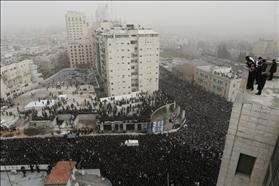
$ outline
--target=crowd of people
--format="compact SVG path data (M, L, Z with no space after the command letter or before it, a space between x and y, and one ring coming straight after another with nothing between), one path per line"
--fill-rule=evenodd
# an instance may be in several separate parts
M103 176L108 178L114 185L156 185L161 186L171 184L186 186L211 186L216 185L224 144L229 122L232 107L232 103L228 102L223 98L208 92L197 86L178 79L171 73L161 68L160 86L161 94L166 94L165 99L158 99L158 105L165 104L166 100L175 100L186 112L186 121L184 126L178 132L159 134L133 135L108 135L86 136L77 136L72 138L64 137L25 138L19 139L1 139L1 165L17 165L28 164L32 165L43 164L48 164L52 165L61 160L72 160L77 162L78 168L99 168ZM122 145L127 139L135 139L139 141L139 146L135 147L129 147ZM146 110L153 110L153 105L147 100L142 101L147 103L141 106L148 105Z
M59 114L70 114L74 116L74 118L79 114L98 114L98 119L100 122L111 121L120 121L133 120L139 122L146 122L150 121L150 117L153 111L162 106L173 102L173 99L167 96L163 91L159 90L154 92L150 95L144 92L140 93L135 97L127 98L123 98L119 100L115 100L115 98L111 98L101 101L95 97L96 98L86 99L84 100L84 104L81 106L78 102L74 100L74 103L68 104L68 101L66 99L58 100L54 105L50 106L49 104L39 112L35 110L20 111L20 114L24 116L25 118L30 117L34 120L52 120ZM47 100L48 104L51 101Z
M256 82L258 91L256 94L260 96L265 85L267 78L269 79L267 80L271 80L273 79L273 75L277 70L277 64L275 59L272 60L271 68L269 70L269 74L267 68L266 59L261 58L263 57L258 57L257 61L250 56L246 56L246 63L249 70L249 73L247 82L246 89L253 91L255 82Z

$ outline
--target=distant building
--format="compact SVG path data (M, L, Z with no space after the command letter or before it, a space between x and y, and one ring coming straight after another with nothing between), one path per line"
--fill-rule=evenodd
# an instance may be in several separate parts
M25 89L29 88L32 83L33 83L37 82L42 79L40 78L41 74L38 73L36 65L35 64L34 65L32 60L24 60L24 61L12 63L7 65L1 66L1 98L6 98L10 96L15 95L19 93L24 92Z
M210 65L206 66L200 66L196 67L194 79L194 82L199 85L206 89L208 91L216 94L221 96L225 98L229 101L234 101L237 95L242 80L238 75L233 72L232 71L230 67L221 67Z
M278 58L279 56L279 41L274 40L270 40L260 39L254 44L254 48L252 49L252 53L257 56L261 56L265 58Z
M41 56L36 56L34 59L35 62L37 62L35 63L39 65L41 70L44 71L53 71L55 70L56 62L51 55L45 55L45 54Z
M89 26L89 23L85 14L81 12L72 11L68 11L65 17L66 23L67 32L68 40L68 44L67 49L69 57L70 63L70 67L73 68L79 67L83 68L95 66L95 43L93 39L93 34L92 30Z
M96 30L97 50L97 67L98 71L105 83L105 91L108 96L112 96L128 94L139 91L145 91L152 92L158 90L159 76L159 34L151 29L145 29L141 27L136 27L133 25L121 26L113 24L113 26L109 25L105 27L100 27Z
M279 185L279 173L278 169L279 165L279 151L278 147L279 125L279 107L278 103L279 98L276 94L276 89L273 88L278 81L274 82L268 82L269 92L265 92L262 96L257 96L250 93L242 93L238 95L233 107L231 115L229 127L227 135L218 179L217 186L275 186Z
M95 45L91 38L88 40L79 40L71 42L68 45L67 51L68 51L70 63L71 68L82 67L94 66L95 64Z
M68 42L83 39L88 37L89 25L89 23L85 14L81 12L73 11L68 11L65 16L66 25Z
M109 20L109 9L108 5L101 5L103 6L98 6L98 7L95 13L96 22L110 21Z

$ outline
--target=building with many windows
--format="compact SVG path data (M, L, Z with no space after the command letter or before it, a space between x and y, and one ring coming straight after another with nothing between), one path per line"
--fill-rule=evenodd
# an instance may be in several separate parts
M70 65L72 68L79 67L86 67L95 65L95 45L92 40L81 40L77 41L74 41L68 44L67 50L69 55Z
M277 92L278 88L278 81L274 82L267 82L265 89L267 90L260 96L255 95L249 92L239 93L233 107L230 120L228 132L226 136L226 140L218 179L217 186L273 186L278 185L279 179L278 174L279 160L278 151L279 121L279 96Z
M91 28L89 27L89 23L85 14L81 12L72 11L68 11L65 17L67 33L68 43L67 49L69 57L70 62L70 66L73 68L78 67L83 67L94 66L95 64L95 55L96 51L92 33L93 33Z
M17 62L9 64L3 65L1 67L1 98L5 98L10 97L19 93L23 92L29 88L32 84L37 82L41 80L41 74L37 72L37 67L33 62L32 60L25 60L23 61Z
M120 26L122 25L115 25L111 26L101 27L96 30L97 50L97 68L100 75L105 83L105 91L108 96L114 96L128 94L139 91L150 92L158 90L159 76L159 34L153 30L140 27L136 27L133 25Z
M195 68L194 82L199 85L206 89L207 91L212 92L225 98L229 101L234 101L238 93L240 85L242 80L239 75L233 72L231 68L229 67L221 67L210 65L206 65L208 66L199 66Z
M66 23L67 35L68 42L78 40L85 38L87 38L89 33L89 23L85 14L81 12L73 11L67 11L65 18Z

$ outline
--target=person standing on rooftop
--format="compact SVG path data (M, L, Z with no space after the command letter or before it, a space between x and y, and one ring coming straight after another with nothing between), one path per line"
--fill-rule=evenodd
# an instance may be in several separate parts
M272 61L272 65L269 72L270 72L270 75L268 80L272 80L273 79L273 75L276 71L277 73L277 64L274 58Z
M258 93L255 95L261 95L262 89L263 89L266 82L267 77L267 73L266 71L267 67L266 60L264 59L258 64L257 73L258 85L257 90L258 88Z
M247 81L246 89L252 90L254 89L253 86L256 75L256 66L255 62L253 58L249 56L246 56L246 63L249 70L249 73Z

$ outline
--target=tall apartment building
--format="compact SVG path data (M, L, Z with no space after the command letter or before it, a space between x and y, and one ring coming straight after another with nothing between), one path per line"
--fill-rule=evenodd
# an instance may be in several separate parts
M78 41L74 41L68 44L67 50L69 55L70 64L71 68L79 67L84 68L82 67L94 66L95 64L95 53L96 53L95 49L95 45L92 40L80 40Z
M81 12L72 11L68 11L65 17L66 25L67 32L68 44L67 50L69 55L70 65L72 68L79 67L83 67L94 66L95 64L95 45L93 41L92 30L89 26L89 23L85 14Z
M65 16L66 25L68 42L73 41L80 40L86 38L88 38L89 24L89 23L85 14L81 12L73 11L68 11Z
M262 96L257 96L251 93L240 93L237 98L233 106L227 135L218 179L217 186L274 186L279 184L279 155L278 143L279 129L279 96L276 91L278 88L278 81L274 82L267 82L265 91Z
M139 27L134 27L134 25L129 25L125 26L117 26L101 28L97 29L96 31L98 46L98 62L97 67L100 74L105 83L105 90L108 96L112 96L128 94L139 91L152 92L158 90L159 76L159 34L151 29L146 29Z
M209 65L207 66L199 66L195 68L194 82L199 85L206 89L207 91L212 92L225 98L229 101L234 101L238 93L242 79L236 74L232 72L231 68L227 67L221 67Z

